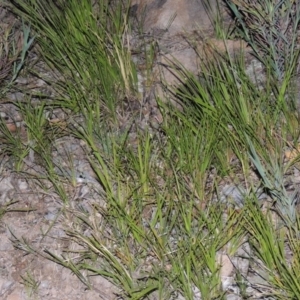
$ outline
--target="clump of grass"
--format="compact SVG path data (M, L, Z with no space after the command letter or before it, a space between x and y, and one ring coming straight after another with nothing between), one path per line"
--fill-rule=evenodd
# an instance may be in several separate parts
M23 281L23 285L25 286L28 297L29 297L33 299L37 299L37 293L40 283L39 281L35 279L33 274L31 272L27 271L25 275L21 276L21 277Z
M299 52L297 45L298 28L300 19L300 9L298 1L288 0L281 1L275 0L255 0L257 1L245 0L233 1L225 0L232 11L236 19L239 33L243 38L250 45L254 52L256 57L264 64L267 69L280 84L286 79L288 83L292 75L291 71L295 71L295 66L298 62Z
M261 176L265 186L276 199L281 211L287 213L289 219L295 221L295 215L294 215L296 199L292 196L288 196L285 190L283 180L283 155L277 147L276 143L282 146L281 142L270 136L271 128L277 128L275 132L280 132L283 127L291 122L287 119L282 123L282 114L291 115L291 109L296 109L298 100L293 90L295 83L293 77L295 75L299 58L299 50L297 46L297 39L300 16L299 3L295 1L275 1L271 0L265 1L244 1L226 1L236 18L240 34L249 44L253 50L256 57L262 62L266 69L267 77L266 87L270 83L270 94L266 94L271 98L274 98L274 103L270 102L270 106L277 112L274 117L277 121L269 125L266 129L266 136L270 141L272 148L277 148L270 161L267 152L263 156L263 161L269 161L266 169L261 163L255 149L247 137L250 148L249 154L254 164Z
M214 31L216 38L223 39L224 37L228 38L231 34L232 36L233 31L230 25L231 24L225 24L224 18L224 14L226 6L226 3L223 2L225 1L219 0L212 1L208 0L201 0L201 1L206 12L210 20L211 24L214 29Z
M16 21L11 20L11 24L3 24L0 30L0 79L1 83L0 88L0 95L5 96L6 92L10 89L19 75L20 72L24 66L27 54L33 43L35 37L30 37L30 27L26 26L23 21L22 26L22 32L16 28Z
M298 278L299 266L299 254L297 236L299 233L299 219L290 226L283 228L274 222L274 215L271 210L262 211L255 199L249 199L244 207L245 217L245 228L249 234L249 242L254 252L258 259L256 269L260 268L260 274L269 285L268 288L277 299L295 299L300 297L300 287ZM294 255L293 259L289 259L290 253Z
M20 1L15 0L8 4L17 14L23 17L32 24L33 30L37 32L37 39L43 59L51 67L60 73L59 80L54 80L59 86L60 101L54 105L71 109L71 111L84 113L88 107L93 107L96 119L100 120L99 109L115 118L115 111L117 100L127 95L135 88L136 78L134 67L131 61L128 37L128 22L127 18L129 6L122 2L113 5L108 1L98 1L93 4L91 1L69 1L65 3L53 2L46 4L36 0Z
M12 15L7 24L1 24L0 33L0 94L1 102L6 103L13 103L14 102L5 98L6 94L11 91L15 84L15 83L21 72L25 68L26 60L29 50L33 47L34 37L32 37L30 26L28 26L22 21L22 27ZM13 131L18 131L16 124L10 124L15 128L12 130L5 124L5 120L1 118L0 122L1 140L1 157L13 157L17 171L20 170L20 165L22 165L23 159L28 155L29 151L28 147L25 144L20 134Z

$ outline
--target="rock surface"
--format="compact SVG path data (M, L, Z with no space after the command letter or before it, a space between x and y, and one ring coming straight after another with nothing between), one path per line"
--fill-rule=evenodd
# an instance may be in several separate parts
M155 85L154 91L156 96L164 100L165 96L163 90L166 85L170 86L181 83L178 77L178 70L182 69L196 75L200 72L200 62L204 59L213 59L215 52L224 53L228 52L232 54L246 49L246 43L238 40L230 40L216 39L214 31L213 21L217 16L221 17L223 24L227 27L232 20L224 6L220 6L220 11L218 12L216 0L210 1L209 6L205 5L206 1L196 0L133 0L131 8L132 13L136 18L146 36L156 43L156 60L153 69L151 82ZM140 75L140 85L144 87L143 94L147 94L146 88L150 89L145 82L149 83L149 79L141 70Z
M171 34L177 34L185 30L189 31L198 28L205 30L209 29L211 26L211 21L207 13L205 6L202 1L198 0L133 0L131 3L133 9L136 13L137 18L143 22L145 32L162 32L167 30ZM216 8L216 0L210 0L210 6Z

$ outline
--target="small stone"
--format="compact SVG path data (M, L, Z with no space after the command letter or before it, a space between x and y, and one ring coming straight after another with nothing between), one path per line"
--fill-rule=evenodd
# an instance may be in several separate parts
M28 189L28 185L26 181L22 179L21 178L18 182L19 188L21 191L27 190Z

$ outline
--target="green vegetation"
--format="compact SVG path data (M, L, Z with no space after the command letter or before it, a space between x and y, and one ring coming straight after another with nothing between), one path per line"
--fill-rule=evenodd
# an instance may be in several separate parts
M299 115L295 90L295 76L299 53L296 40L300 11L299 4L294 0L272 1L226 1L238 20L236 34L245 39L266 68L266 78L262 88L247 74L243 54L237 57L215 55L214 62L203 62L199 77L179 69L177 75L190 80L174 90L183 109L176 109L163 99L156 99L164 119L158 132L136 129L136 144L129 143L129 130L121 133L117 111L125 98L137 98L137 72L133 63L129 43L130 26L128 18L129 4L124 2L78 0L62 1L15 0L6 3L24 22L24 33L23 50L14 50L13 41L1 41L2 49L13 49L3 54L11 63L13 74L7 85L0 87L3 94L14 88L14 83L20 72L36 72L26 59L26 54L34 51L52 72L53 78L43 78L55 92L47 100L40 94L38 103L27 96L26 103L17 103L27 127L26 140L10 132L3 123L0 129L4 137L3 150L13 158L17 172L21 172L23 163L32 159L46 170L46 179L50 181L65 207L61 213L73 220L65 224L65 232L78 247L79 251L67 250L61 255L35 249L24 240L17 241L24 251L39 254L71 270L88 287L92 287L88 276L95 275L104 276L119 288L121 299L176 299L181 295L185 299L226 299L224 279L231 274L225 272L233 266L222 264L224 259L229 257L234 265L234 257L241 255L239 250L248 244L249 249L242 254L262 280L256 285L248 282L247 276L235 265L233 271L241 299L247 299L254 289L269 299L300 299L300 250L299 244L300 222L297 210L297 193L292 194L285 189L292 173L299 168L297 155L287 162L283 159L287 147L298 149L299 127ZM101 185L92 210L73 208L61 176L56 172L57 164L51 156L56 138L68 135L75 137L87 146L86 157L95 172L97 180ZM64 126L50 126L47 117L58 107L67 115ZM233 187L241 197L239 201L233 192L231 197L223 198L226 184ZM34 289L39 285L28 275L27 281ZM145 53L145 57L154 57L152 53ZM219 35L221 26L217 24Z

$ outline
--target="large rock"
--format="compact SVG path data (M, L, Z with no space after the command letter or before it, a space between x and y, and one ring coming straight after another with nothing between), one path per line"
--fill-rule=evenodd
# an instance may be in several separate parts
M141 20L143 19L144 30L145 32L154 31L160 31L167 30L171 34L175 34L185 30L189 31L199 27L204 30L211 28L211 21L206 11L205 6L201 0L132 0L131 6L135 9L137 17ZM210 5L213 9L217 7L216 0L210 0Z
M194 74L200 73L200 61L204 59L210 59L214 56L214 52L226 52L233 53L245 47L245 43L238 41L216 39L214 35L214 29L212 21L218 12L217 0L132 0L131 5L131 11L143 26L143 31L146 37L155 42L157 46L156 64L154 66L152 74L153 78L152 82L157 82L154 90L151 86L151 91L155 90L155 94L161 98L166 98L162 87L176 85L181 82L178 78L178 69L182 68ZM221 0L219 0L221 11L219 14L226 24L230 18ZM209 1L210 15L207 12L207 6L203 4ZM140 73L140 78L144 78L149 83L149 78L145 78ZM146 75L149 76L149 71ZM143 93L145 96L145 89Z

